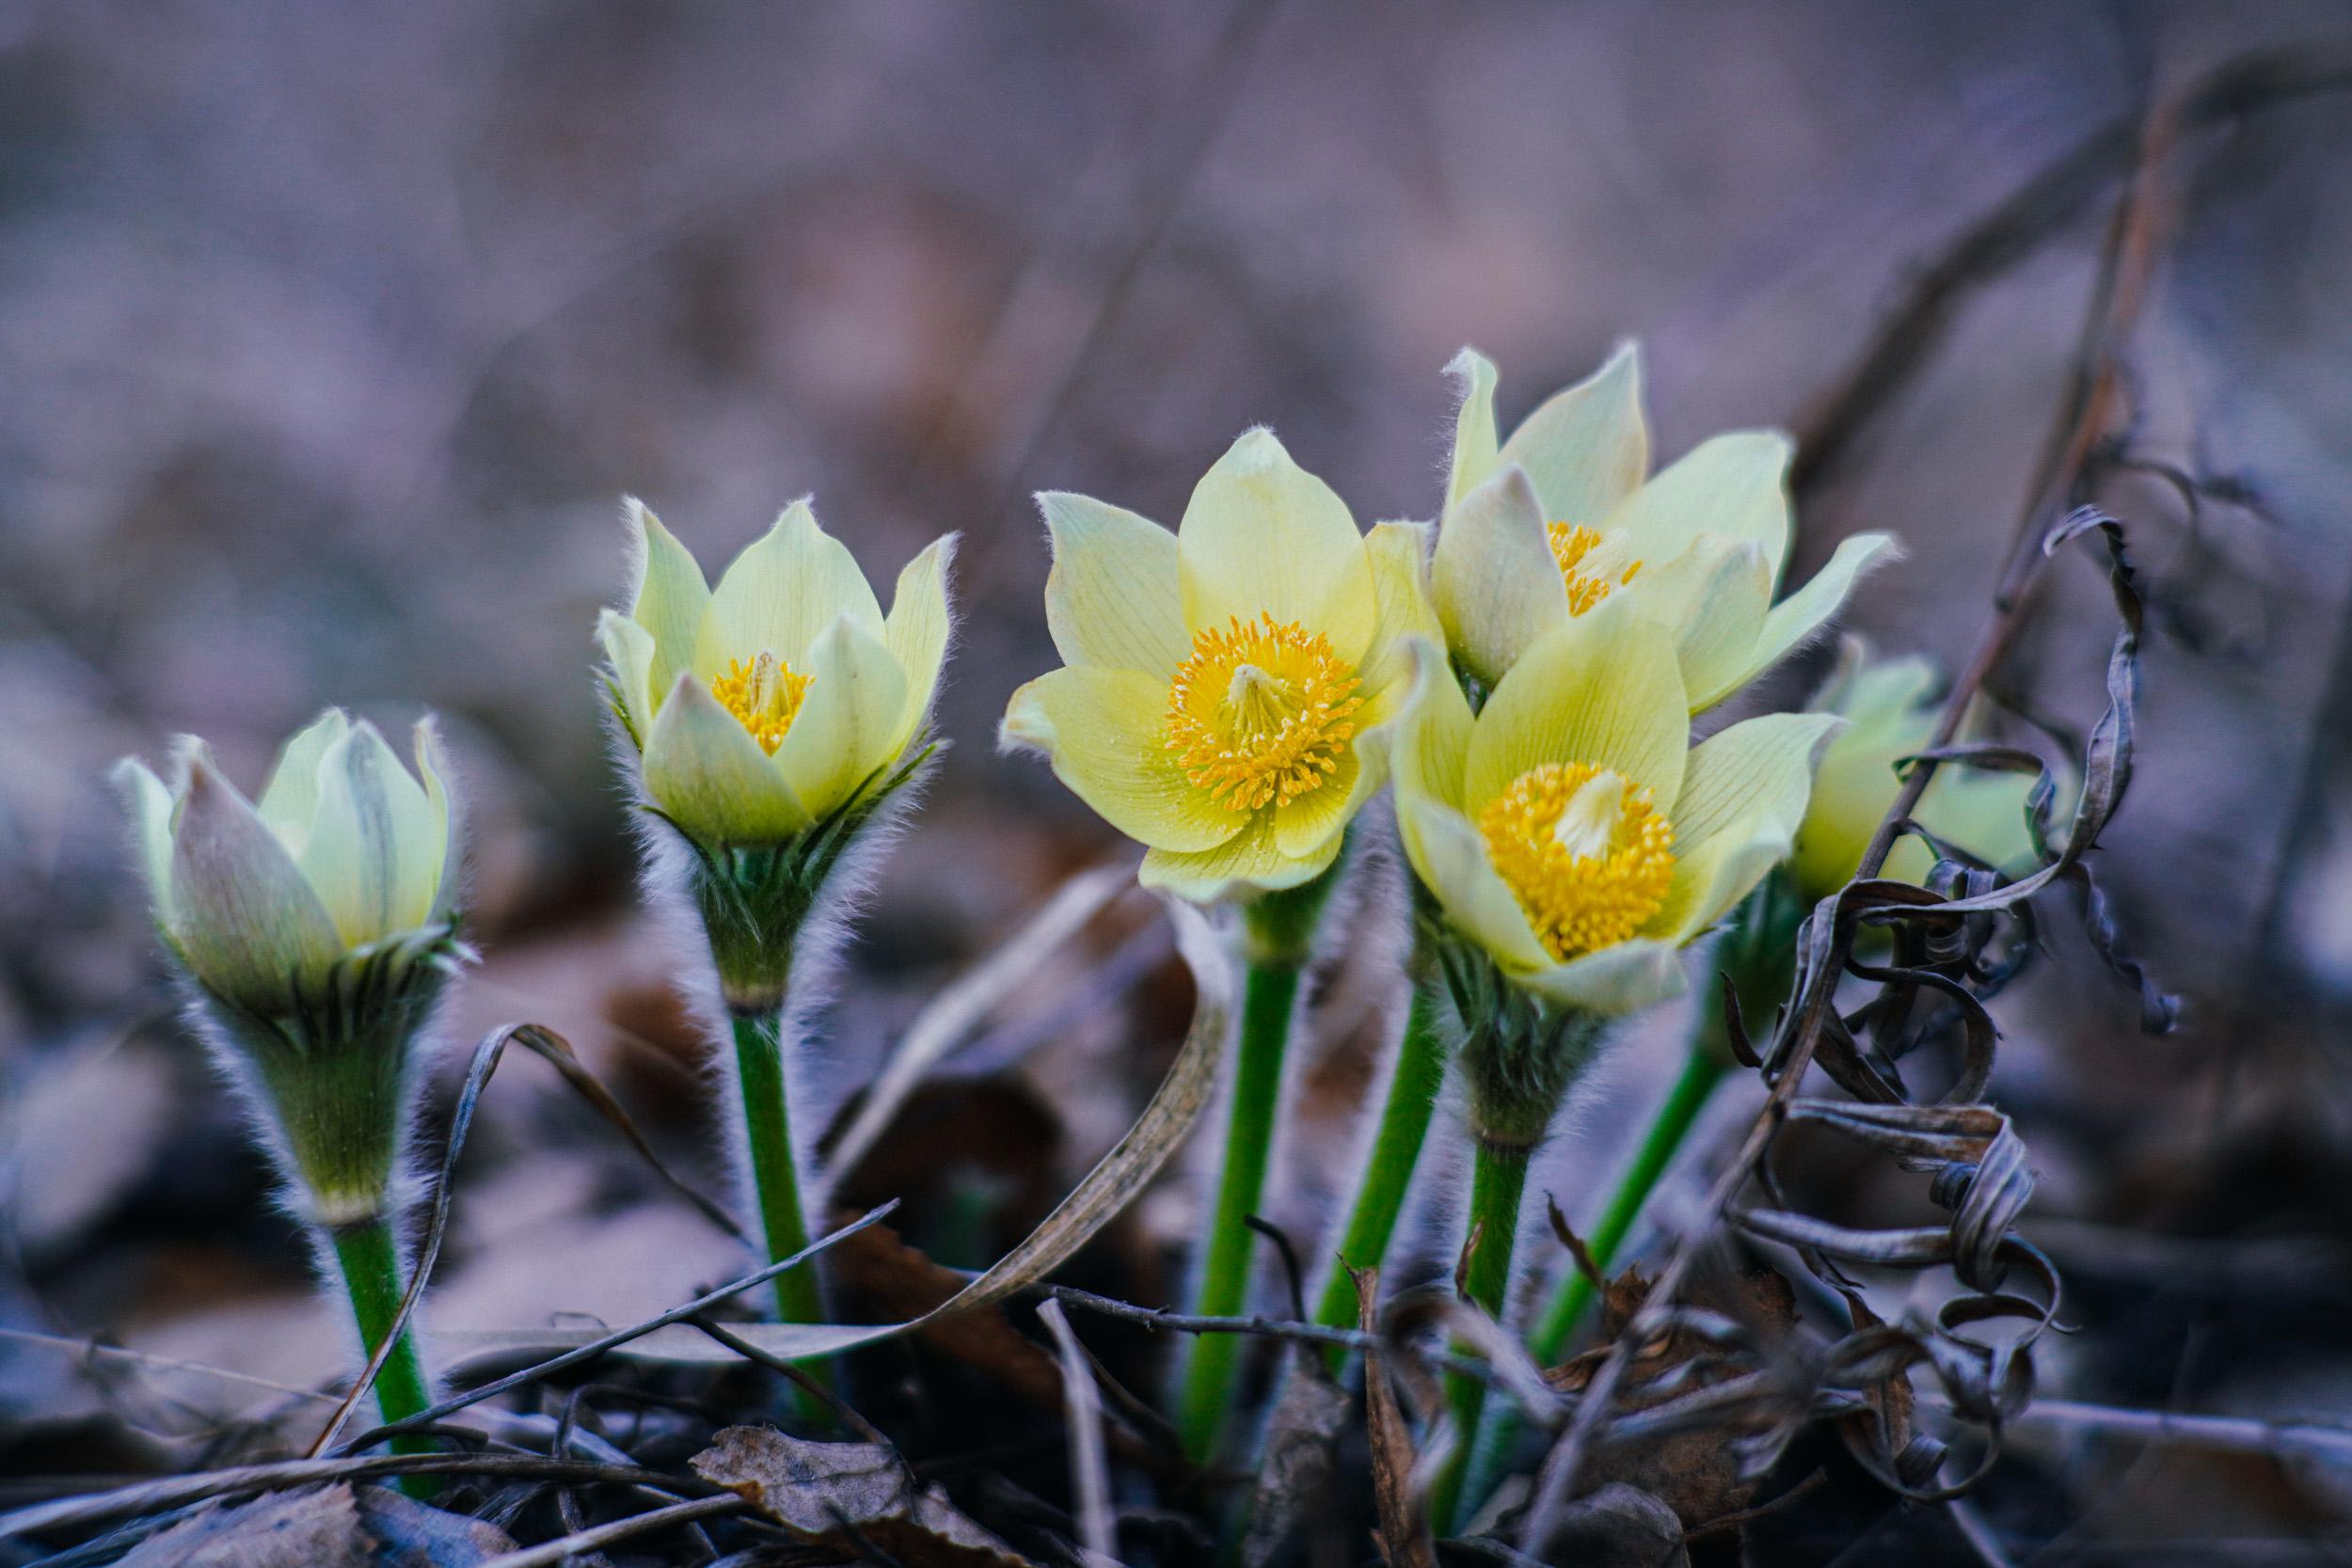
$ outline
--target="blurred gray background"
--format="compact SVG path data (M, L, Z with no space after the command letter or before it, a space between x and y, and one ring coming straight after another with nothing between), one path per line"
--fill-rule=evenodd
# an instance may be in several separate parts
M1368 521L1434 512L1452 397L1439 368L1466 341L1501 361L1506 419L1638 335L1661 456L1724 427L1801 424L1926 261L2041 169L2168 84L2256 47L2344 47L2352 17L2341 4L1729 3L851 4L17 4L0 6L0 1031L16 1121L17 1320L251 1360L257 1303L309 1323L297 1275L223 1262L195 1221L261 1201L223 1111L167 1019L103 768L184 729L206 735L250 787L280 736L330 701L393 722L429 705L449 720L474 805L477 930L491 958L461 1001L458 1032L525 1013L563 1024L603 1064L692 1032L665 1018L589 673L593 615L621 586L620 495L641 494L714 568L801 493L882 582L937 532L960 530L961 631L940 721L953 750L886 880L834 1031L840 1093L863 1080L915 1004L1114 840L1033 761L994 754L993 723L1010 689L1053 663L1039 602L1047 560L1029 489L1082 488L1173 522L1197 474L1246 425L1266 421ZM2191 1005L2181 1034L2150 1041L2052 900L2049 961L2003 1015L2011 1036L1996 1092L2026 1126L2054 1226L2345 1233L2343 1022L2352 981L2352 814L2339 764L2352 718L2344 503L2352 470L2352 96L2321 94L2194 135L2177 162L2175 238L2134 350L2144 451L2257 496L2190 520L2161 483L2114 490L2157 596L2137 790L2097 860L2131 942ZM1895 530L1910 554L1860 594L1849 620L1888 649L1965 657L2068 374L2113 189L1966 294L1949 340L1804 499L1800 571L1860 527ZM445 1317L660 1305L732 1256L676 1210L625 1205L550 1148L601 1137L571 1111L525 1108L527 1066L487 1150ZM2002 684L2079 729L2095 718L2111 619L2095 561L2066 562ZM1161 1060L1080 1021L1042 1042L1120 1094L1058 1097L1060 1180L1118 1132ZM1617 1065L1549 1183L1566 1202L1593 1189L1673 1052L1671 1017ZM613 1278L493 1280L499 1234L637 1250ZM1379 1034L1377 998L1334 1023L1317 1081L1348 1086ZM634 1092L667 1101L691 1148L691 1083L653 1073ZM1286 1216L1311 1235L1322 1194L1303 1171Z

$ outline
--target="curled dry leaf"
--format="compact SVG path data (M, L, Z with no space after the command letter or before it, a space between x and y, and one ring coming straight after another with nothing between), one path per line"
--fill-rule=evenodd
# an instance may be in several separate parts
M1295 1342L1288 1350L1289 1365L1262 1445L1248 1527L1240 1550L1243 1568L1263 1568L1278 1558L1306 1518L1327 1507L1336 1440L1346 1419L1351 1401L1330 1373L1319 1347Z
M735 1493L804 1542L834 1549L850 1559L898 1562L905 1568L1035 1568L1032 1563L953 1506L940 1488L921 1486L894 1449L882 1445L810 1443L769 1428L727 1427L691 1465L702 1479Z
M1390 1379L1389 1358L1378 1340L1366 1352L1364 1365L1366 1418L1380 1544L1389 1568L1435 1568L1435 1552L1425 1515L1425 1499L1416 1481L1416 1459L1407 1424ZM1376 1336L1379 1328L1379 1274L1376 1268L1349 1271L1359 1299L1359 1328Z

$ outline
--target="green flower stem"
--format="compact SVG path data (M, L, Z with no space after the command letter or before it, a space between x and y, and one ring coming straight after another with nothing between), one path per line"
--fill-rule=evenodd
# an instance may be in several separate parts
M755 1190L770 1262L805 1249L809 1241L790 1130L787 1085L780 1045L781 1009L734 1016L733 1030ZM805 1266L778 1275L773 1283L778 1319L785 1323L812 1323L824 1322L822 1302L813 1267ZM811 1370L822 1373L822 1363Z
M1415 985L1392 1077L1339 1250L1339 1259L1327 1280L1312 1321L1326 1326L1351 1328L1359 1322L1359 1302L1348 1270L1376 1267L1385 1258L1424 1143L1445 1071L1441 997L1434 980ZM1342 1369L1349 1354L1342 1347L1331 1347L1327 1355L1335 1373Z
M373 1358L393 1323L405 1290L398 1245L389 1224L380 1217L331 1228L328 1235L367 1356ZM432 1404L431 1392L410 1332L404 1328L377 1376L373 1389L382 1419L389 1423L411 1417ZM421 1434L399 1434L389 1440L394 1453L429 1453L438 1450L436 1439ZM401 1486L411 1496L421 1497L437 1489L431 1477L404 1477Z
M1303 970L1295 957L1254 959L1247 968L1238 1050L1222 1166L1195 1312L1221 1317L1240 1313L1247 1302L1255 1237L1245 1222L1258 1208L1272 1144L1288 1036ZM1182 1389L1178 1424L1185 1454L1196 1463L1205 1463L1214 1455L1225 1427L1242 1337L1206 1334L1196 1338Z
M1724 1073L1726 1063L1702 1034L1692 1044L1682 1069L1592 1232L1585 1239L1594 1264L1604 1271L1612 1264L1656 1185L1697 1119ZM1531 1348L1540 1365L1553 1365L1590 1307L1596 1291L1584 1271L1570 1267L1531 1335Z
M1534 1146L1480 1141L1475 1154L1469 1225L1478 1239L1470 1259L1464 1285L1468 1300L1500 1322L1505 1307L1521 1203ZM1486 1390L1483 1383L1451 1374L1446 1383L1456 1445L1452 1457L1432 1484L1428 1515L1434 1528L1446 1534L1460 1526L1455 1514L1463 1500L1470 1458L1476 1448Z

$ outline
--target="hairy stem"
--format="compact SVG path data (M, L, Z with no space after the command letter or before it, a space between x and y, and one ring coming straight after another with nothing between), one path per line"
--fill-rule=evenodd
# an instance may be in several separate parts
M1521 1203L1534 1145L1480 1140L1474 1161L1469 1227L1476 1239L1463 1281L1467 1299L1499 1321L1503 1317ZM1430 1524L1443 1534L1458 1528L1470 1458L1475 1449L1486 1401L1486 1385L1455 1374L1447 1379L1448 1401L1456 1439L1453 1455L1433 1483L1428 1505Z
M392 1227L380 1217L332 1228L327 1232L363 1346L363 1355L372 1359L391 1328L405 1292L404 1272ZM373 1389L382 1419L389 1423L415 1416L432 1403L431 1391L410 1332L404 1328L379 1372ZM391 1437L389 1445L394 1453L432 1453L438 1446L431 1437L410 1434ZM402 1489L421 1499L438 1488L431 1477L405 1477Z
M781 1009L734 1017L733 1029L753 1180L769 1261L777 1261L805 1248L809 1240L790 1129L787 1084L780 1043L782 1018ZM773 1283L777 1314L780 1322L808 1323L824 1322L822 1302L814 1270L804 1266L778 1275Z
M1246 1222L1258 1207L1271 1149L1288 1037L1302 971L1295 958L1252 960L1247 971L1236 1065L1222 1165L1195 1310L1200 1316L1234 1316L1247 1303L1254 1238ZM1241 1343L1237 1337L1214 1337L1194 1343L1182 1387L1178 1425L1186 1455L1198 1464L1212 1458L1225 1427Z
M1359 1307L1348 1270L1377 1267L1384 1259L1420 1158L1445 1071L1441 997L1434 981L1415 986L1386 1100L1331 1272L1312 1321L1327 1327L1348 1328L1356 1325ZM1348 1358L1345 1347L1332 1346L1327 1354L1335 1373Z

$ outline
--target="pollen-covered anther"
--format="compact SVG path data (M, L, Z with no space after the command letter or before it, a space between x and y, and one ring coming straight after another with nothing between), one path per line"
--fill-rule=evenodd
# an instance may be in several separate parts
M790 729L813 677L797 672L765 649L751 660L730 659L726 672L712 678L710 690L718 702L735 716L767 753L774 754Z
M1324 636L1262 613L1258 620L1196 632L1192 652L1171 679L1166 745L1176 753L1188 780L1224 806L1238 813L1288 804L1335 775L1356 727L1352 717L1362 705L1358 675L1340 660Z
M1567 591L1571 616L1583 614L1607 598L1613 588L1632 581L1643 563L1637 559L1616 571L1594 571L1586 564L1587 559L1605 537L1600 529L1554 519L1546 526L1550 550Z
M1581 763L1542 765L1522 774L1486 805L1478 821L1495 867L1518 902L1546 949L1562 961L1630 939L1664 906L1675 869L1673 825L1655 809L1649 791L1613 772Z

